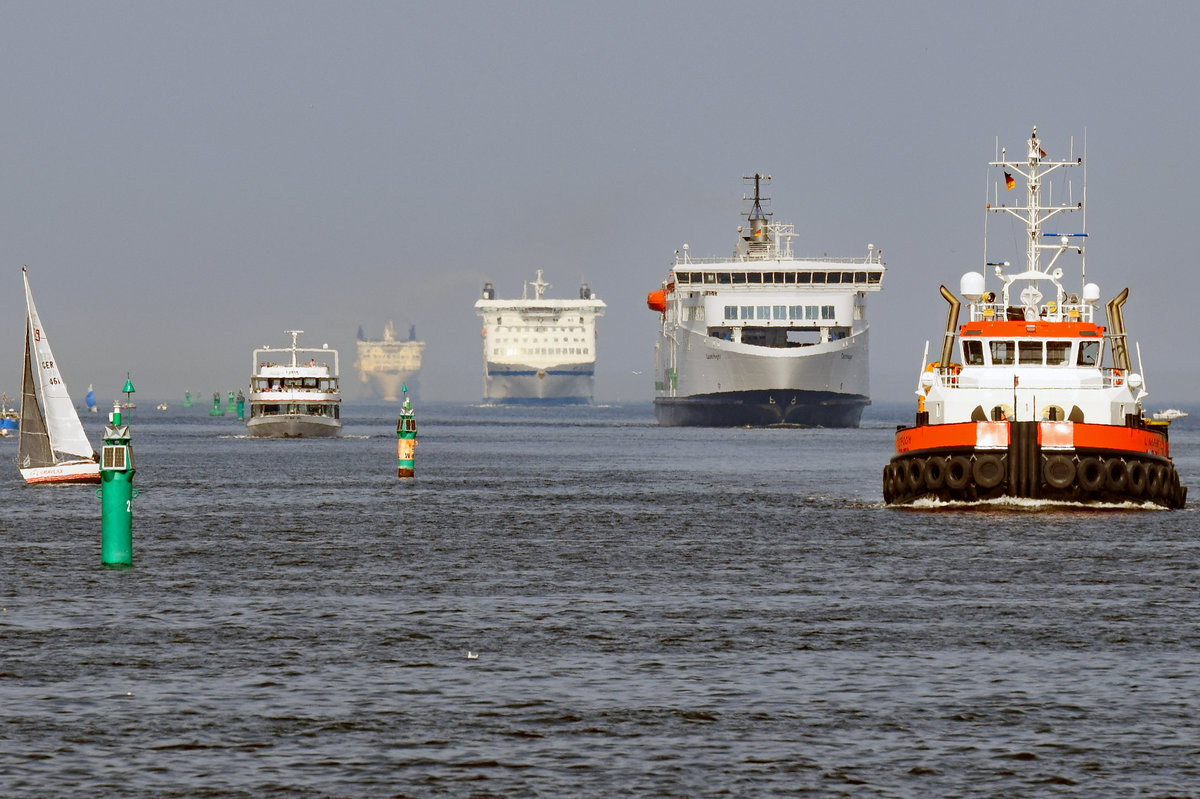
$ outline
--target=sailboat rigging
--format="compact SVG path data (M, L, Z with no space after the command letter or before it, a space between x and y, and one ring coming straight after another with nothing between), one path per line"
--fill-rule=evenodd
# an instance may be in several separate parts
M99 466L51 350L48 339L32 297L27 272L22 268L27 308L25 356L20 415L20 430L17 461L20 472L27 483L100 483Z

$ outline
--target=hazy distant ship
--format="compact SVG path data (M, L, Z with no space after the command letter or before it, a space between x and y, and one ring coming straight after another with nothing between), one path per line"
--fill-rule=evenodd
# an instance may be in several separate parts
M483 297L474 304L483 320L484 401L502 403L585 404L592 401L596 355L596 317L603 314L606 304L594 296L585 282L581 286L578 299L546 299L543 294L550 284L542 279L542 270L538 270L536 280L526 283L522 299L496 299L492 283L485 283Z
M385 328L382 340L367 340L360 326L358 333L356 368L361 382L365 383L382 401L397 402L402 389L407 383L410 393L416 393L416 383L426 342L417 340L414 326L410 326L408 341L396 340L393 322L389 321Z

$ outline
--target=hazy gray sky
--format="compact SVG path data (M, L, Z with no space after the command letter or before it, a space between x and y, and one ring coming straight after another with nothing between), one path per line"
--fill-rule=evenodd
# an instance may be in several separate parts
M36 301L71 392L79 402L89 382L104 399L119 390L129 370L144 400L235 389L247 384L253 347L286 343L285 328L302 328L305 342L340 348L347 398L365 395L351 371L357 327L377 336L390 318L428 341L422 380L424 398L473 401L481 396L480 324L472 306L485 279L510 296L541 267L557 296L575 297L582 277L610 307L599 325L598 399L649 400L657 318L644 299L663 279L675 249L686 242L694 255L728 255L740 221L743 174L771 173L775 218L798 226L797 254L863 255L869 242L883 249L889 271L884 292L870 297L872 394L877 402L910 400L924 341L938 338L946 309L936 290L982 264L986 165L999 141L1017 153L1035 123L1053 156L1088 137L1088 270L1106 298L1130 284L1126 324L1143 351L1151 406L1197 398L1200 278L1193 250L1199 11L1196 3L523 2L0 2L0 390L19 394L25 315L19 268L28 263ZM1020 240L1001 219L992 218L992 241Z

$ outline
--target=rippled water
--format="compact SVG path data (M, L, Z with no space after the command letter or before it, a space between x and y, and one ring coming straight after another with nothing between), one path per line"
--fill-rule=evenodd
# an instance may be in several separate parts
M538 411L421 405L416 481L395 480L394 408L350 405L343 439L273 441L244 438L236 421L182 411L137 411L133 431L137 463L133 570L105 570L99 566L99 503L90 487L25 487L11 463L16 441L1 439L3 510L0 514L0 794L7 796L772 796L1200 796L1200 565L1195 498L1181 511L1002 504L976 508L883 508L878 481L901 410L872 409L860 431L659 429L642 405ZM1200 472L1200 426L1172 427L1176 463L1194 498Z

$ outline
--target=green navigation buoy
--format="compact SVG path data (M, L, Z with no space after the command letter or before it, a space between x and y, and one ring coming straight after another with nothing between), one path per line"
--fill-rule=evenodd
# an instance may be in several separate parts
M96 492L102 503L102 531L101 563L107 567L132 567L132 500L139 494L132 484L135 473L129 428L123 421L120 405L115 403L104 433L100 467L101 487ZM133 393L132 384L127 380L127 393Z

